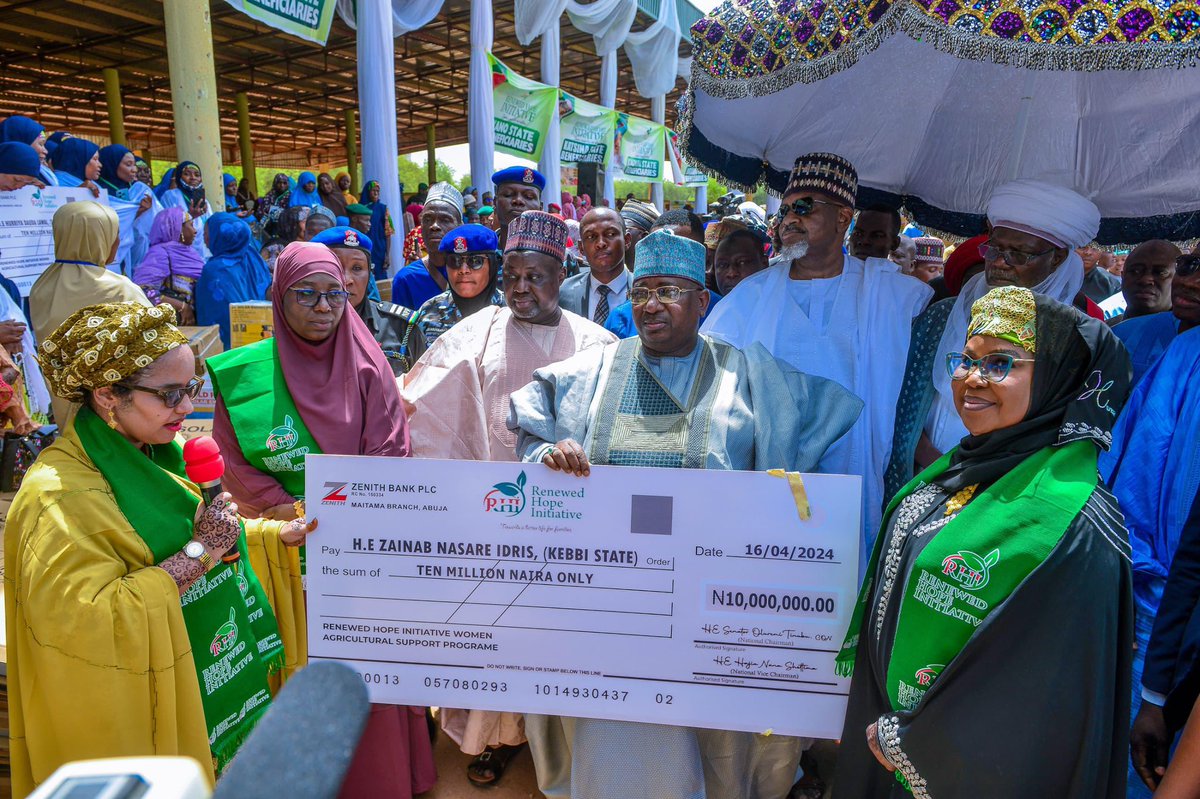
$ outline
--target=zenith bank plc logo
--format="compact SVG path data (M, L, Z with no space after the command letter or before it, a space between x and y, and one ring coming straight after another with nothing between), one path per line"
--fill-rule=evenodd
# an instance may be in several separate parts
M526 474L522 471L515 482L503 482L495 484L492 489L485 495L483 504L485 512L491 512L511 516L516 516L522 512L526 503L524 488L526 484Z
M322 504L327 504L344 505L348 499L348 495L346 491L347 482L324 482L324 495L322 499Z

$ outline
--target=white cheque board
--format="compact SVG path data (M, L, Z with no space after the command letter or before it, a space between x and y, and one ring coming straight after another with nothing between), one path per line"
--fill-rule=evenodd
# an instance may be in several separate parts
M538 464L322 456L307 457L307 514L320 523L307 545L309 657L344 661L361 672L374 702L530 712L830 738L840 737L849 681L835 676L834 663L856 600L861 481L855 476L803 475L812 518L801 520L789 480L763 473L594 466L588 478L567 477Z

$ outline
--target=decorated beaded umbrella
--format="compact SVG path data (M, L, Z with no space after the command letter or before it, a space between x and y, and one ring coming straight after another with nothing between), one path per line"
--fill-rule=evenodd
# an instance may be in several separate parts
M1014 178L1035 177L1074 188L1097 202L1104 217L1098 239L1102 244L1132 243L1158 236L1178 240L1200 236L1200 1L1183 0L728 0L692 26L693 53L691 86L680 102L678 130L689 161L720 180L748 191L763 183L778 193L796 156L813 151L832 151L852 160L860 176L860 205L879 202L905 206L922 226L961 236L978 234L991 190Z

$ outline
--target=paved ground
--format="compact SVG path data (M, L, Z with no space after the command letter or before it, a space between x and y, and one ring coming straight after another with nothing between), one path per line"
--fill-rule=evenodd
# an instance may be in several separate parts
M510 764L501 782L496 787L478 788L471 784L466 776L466 767L472 758L460 752L452 740L443 734L438 737L435 753L439 780L437 786L431 791L422 795L423 799L544 799L543 794L538 790L532 762L527 748L516 756Z

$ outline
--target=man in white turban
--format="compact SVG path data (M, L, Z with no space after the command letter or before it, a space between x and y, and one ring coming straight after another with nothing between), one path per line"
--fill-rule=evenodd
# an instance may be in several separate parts
M997 187L987 207L990 237L980 248L985 264L984 272L970 279L956 298L948 298L930 306L914 323L913 336L898 405L892 455L885 477L885 498L890 497L913 477L915 467L922 468L956 445L967 433L954 407L944 354L962 349L973 303L994 287L1009 285L1024 287L1103 319L1103 314L1081 292L1084 279L1083 262L1074 250L1090 243L1098 232L1101 217L1096 205L1071 189L1036 180L1023 179Z

